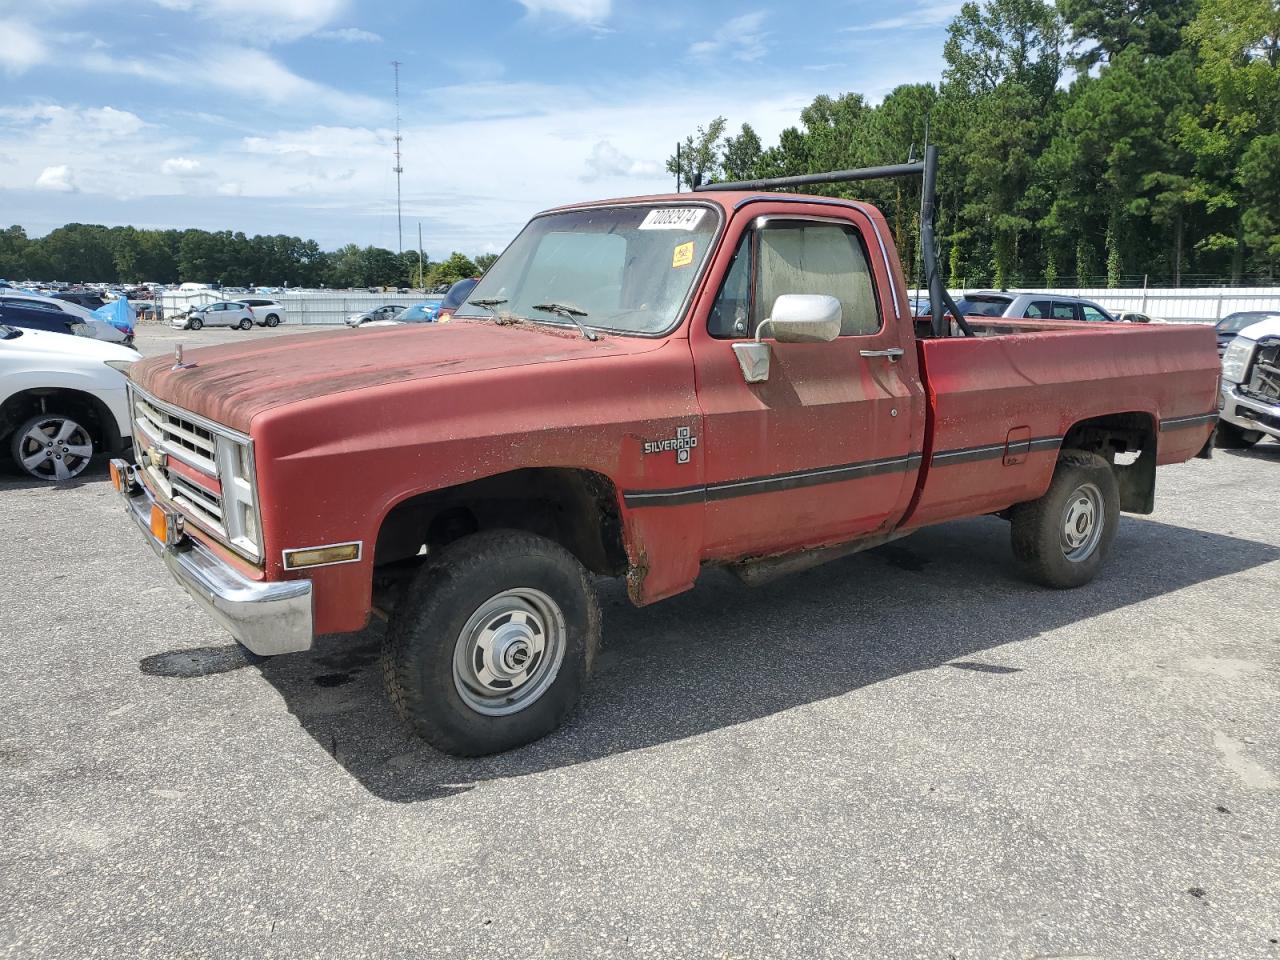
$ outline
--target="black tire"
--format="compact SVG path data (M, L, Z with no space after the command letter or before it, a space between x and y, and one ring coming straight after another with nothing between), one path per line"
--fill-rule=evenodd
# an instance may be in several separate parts
M269 328L273 328L279 325L280 322L279 317L275 314L269 314L265 319L265 325Z
M397 713L435 748L459 756L481 756L509 750L539 739L559 727L575 706L592 667L601 632L599 604L583 567L569 552L551 540L521 531L501 530L470 535L447 546L415 576L393 614L383 646L382 663L388 696ZM560 625L541 632L547 644L542 653L552 650L552 635L558 633L562 657L557 668L549 655L538 674L528 658L519 661L531 675L522 683L530 702L504 715L487 714L473 704L481 695L464 681L471 660L478 664L491 653L497 659L498 640L486 651L471 643L470 637L498 637L502 616L483 612L502 602L515 590L551 600L561 616ZM513 709L508 703L493 702L493 709Z
M1079 587L1093 580L1104 563L1118 526L1120 509L1118 486L1114 472L1109 463L1099 455L1079 450L1072 450L1061 453L1048 491L1038 500L1017 505L1011 511L1011 535L1014 555L1025 576L1047 587L1061 589ZM1075 536L1084 538L1075 547L1071 545Z
M1262 439L1263 435L1260 431L1254 431L1246 430L1224 420L1219 420L1215 436L1215 443L1217 447L1225 449L1249 449Z
M203 323L201 319L197 318L191 318L188 323L188 328L193 331L197 331L203 328Z
M238 328L243 331L248 331L252 329L253 325L253 321L249 318L243 318L238 324Z

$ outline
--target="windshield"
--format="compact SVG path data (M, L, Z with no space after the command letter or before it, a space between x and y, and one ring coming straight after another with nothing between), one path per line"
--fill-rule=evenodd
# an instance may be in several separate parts
M700 206L630 205L561 212L535 218L491 267L457 313L457 317L492 317L493 311L543 323L572 326L572 320L547 306L571 307L582 324L626 334L657 334L672 328L716 233L718 218L713 210ZM479 301L490 301L492 309L481 306Z
M1229 315L1218 322L1216 326L1219 333L1238 333L1246 327L1255 323L1277 315L1270 314L1263 312L1248 312Z
M478 281L473 278L457 281L449 290L441 303L441 309L450 309L455 310L472 292Z
M1012 301L1005 298L979 298L963 297L957 301L956 305L962 316L973 316L1001 317Z

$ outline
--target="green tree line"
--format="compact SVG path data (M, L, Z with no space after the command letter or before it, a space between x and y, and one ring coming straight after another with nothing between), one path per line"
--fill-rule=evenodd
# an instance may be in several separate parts
M938 227L949 285L1116 285L1139 281L1186 283L1196 276L1273 283L1280 272L1280 3L1271 0L987 0L966 3L949 26L940 82L900 86L874 107L857 93L817 97L774 145L765 147L749 124L732 134L722 116L688 137L667 168L685 184L803 174L919 159L926 137L941 148ZM866 198L880 205L894 230L908 271L918 262L920 183L902 180L819 187L809 191Z
M496 257L490 253L472 258L456 252L442 262L423 261L420 267L417 251L398 255L384 248L349 244L335 251L323 251L315 241L287 235L245 235L242 231L158 230L73 223L52 230L44 237L30 239L19 225L0 231L0 278L83 282L136 283L219 282L226 286L357 287L438 285L483 272Z

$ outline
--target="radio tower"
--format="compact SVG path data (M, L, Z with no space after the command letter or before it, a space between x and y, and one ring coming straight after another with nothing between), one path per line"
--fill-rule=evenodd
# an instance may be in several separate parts
M401 149L402 137L400 131L399 69L401 61L392 61L394 72L394 81L396 116L394 143L395 166L393 168L397 178L397 221L399 254L403 254L402 218L401 207L401 176L403 169L401 162Z

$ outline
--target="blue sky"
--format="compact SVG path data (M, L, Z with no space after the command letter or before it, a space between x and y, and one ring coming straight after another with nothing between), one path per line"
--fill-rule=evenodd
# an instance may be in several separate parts
M858 91L875 100L900 83L938 79L945 27L959 0L814 0L804 3L638 0L474 0L468 3L329 0L0 0L0 225L19 222L34 236L68 221L289 233L314 238L328 248L350 241L397 247L391 59L401 60L404 246L415 247L419 221L429 256L500 250L531 213L560 202L670 190L663 166L677 139L721 113L732 128L750 121L768 144L817 94Z

